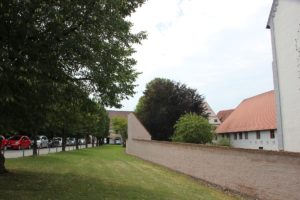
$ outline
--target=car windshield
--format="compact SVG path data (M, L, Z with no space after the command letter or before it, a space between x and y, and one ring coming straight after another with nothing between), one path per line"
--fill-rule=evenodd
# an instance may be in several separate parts
M9 139L12 140L20 140L21 136L17 135L15 136L13 136Z

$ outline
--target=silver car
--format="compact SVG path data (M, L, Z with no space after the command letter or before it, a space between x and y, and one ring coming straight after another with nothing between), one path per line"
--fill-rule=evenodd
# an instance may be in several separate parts
M46 136L40 135L42 136L37 136L37 147L40 148L47 148L48 146L48 142L49 144L48 138Z

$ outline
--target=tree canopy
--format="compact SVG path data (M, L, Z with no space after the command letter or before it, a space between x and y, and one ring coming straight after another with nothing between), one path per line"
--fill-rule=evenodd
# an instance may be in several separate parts
M206 112L205 114L206 109L204 105L204 98L202 95L198 94L196 90L189 88L184 84L166 79L160 78L156 78L147 84L145 90L136 107L135 113L149 132L154 140L170 140L170 138L174 132L174 126L177 120L183 115L187 113L195 113L204 117L207 117Z
M176 123L174 127L175 128L175 132L173 136L172 137L172 141L179 142L198 143L203 144L211 142L213 137L213 129L212 125L209 124L208 120L201 116L195 114L189 113L180 117L178 121Z
M46 123L46 114L53 109L53 105L61 96L70 95L65 93L65 88L72 87L77 87L79 91L91 96L102 105L120 107L120 102L129 96L134 94L134 83L138 74L133 68L136 62L131 55L135 52L131 45L139 43L145 36L145 32L131 33L132 23L127 19L135 9L143 4L145 0L118 0L114 1L88 0L73 1L69 0L62 1L58 0L48 1L44 0L38 1L19 1L1 1L0 6L0 93L0 115L2 129L37 129Z
M31 1L13 0L0 2L0 118L0 131L5 132L10 130L19 131L24 131L35 134L42 129L53 128L67 130L72 133L76 132L91 131L98 132L97 136L107 134L107 116L102 114L105 106L121 107L120 101L134 94L135 81L138 75L133 67L137 61L131 57L135 51L132 45L139 44L146 36L144 32L133 33L131 29L132 25L128 17L146 0L116 0L112 1L94 0L47 0ZM99 121L105 131L99 131ZM87 109L87 104L92 106Z

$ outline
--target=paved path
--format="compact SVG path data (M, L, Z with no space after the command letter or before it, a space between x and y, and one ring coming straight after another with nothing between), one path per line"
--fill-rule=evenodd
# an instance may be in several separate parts
M27 150L5 150L4 153L5 158L16 158L28 156L32 156L33 152L33 150L31 149ZM38 149L38 155L45 155L45 154L61 152L62 150L62 148L60 147L56 147L52 148L48 148ZM76 146L66 146L66 151L69 151L76 150ZM79 147L80 149L85 148L85 145L80 145ZM93 145L89 144L88 147L90 147Z

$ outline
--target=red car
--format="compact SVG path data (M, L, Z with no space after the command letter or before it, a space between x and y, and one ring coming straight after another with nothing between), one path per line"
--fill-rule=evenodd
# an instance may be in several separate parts
M7 141L4 136L0 135L0 149L5 149L7 144Z
M31 145L31 139L30 141L29 137L20 135L15 135L8 139L7 144L7 148L16 149L30 149Z

